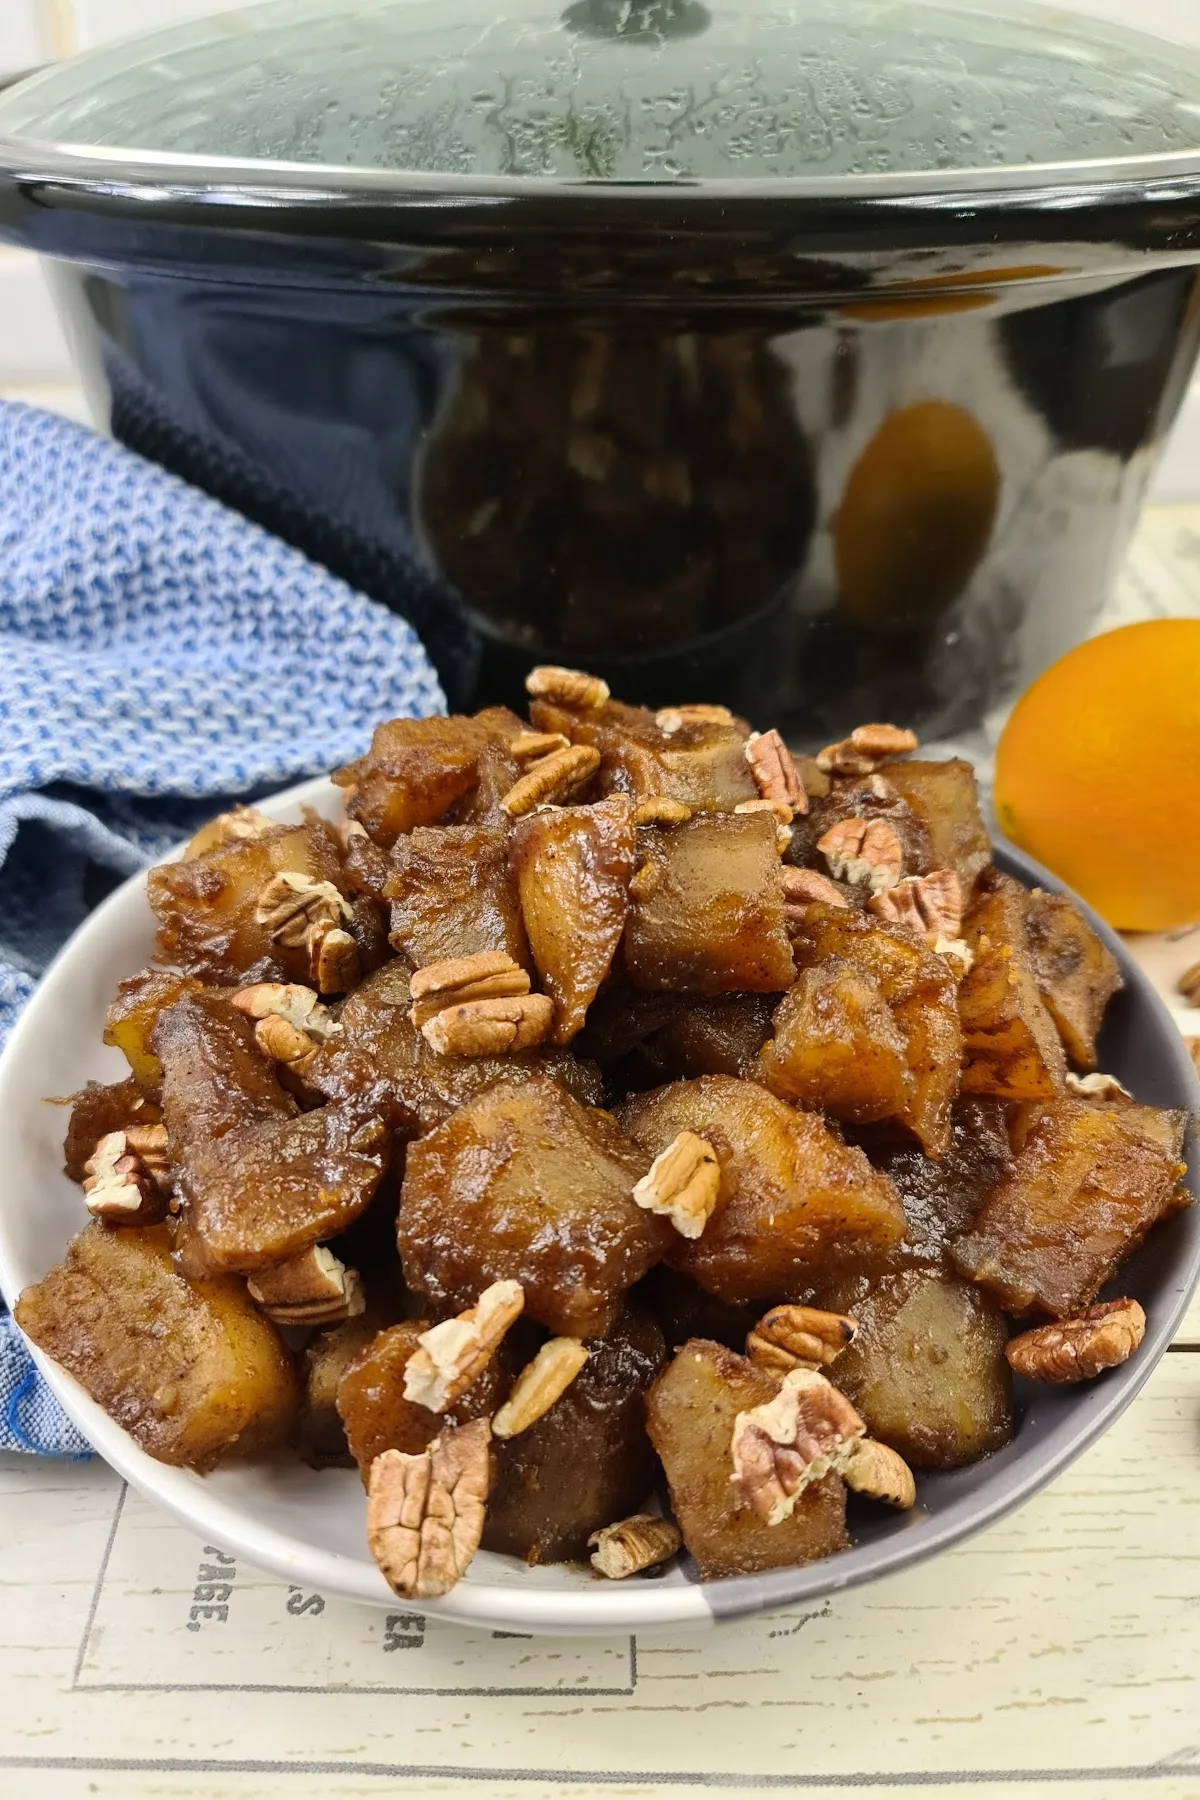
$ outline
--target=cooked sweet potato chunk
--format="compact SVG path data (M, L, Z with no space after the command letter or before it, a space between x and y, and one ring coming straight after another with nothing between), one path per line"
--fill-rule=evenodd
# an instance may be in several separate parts
M521 912L543 989L555 1002L554 1041L564 1045L576 1035L619 946L628 910L628 890L635 863L635 833L632 802L622 795L591 806L557 807L520 818L512 831L511 860L519 891Z
M187 993L196 991L200 985L195 979L169 971L147 969L120 982L114 999L108 1010L103 1037L105 1043L120 1049L129 1065L134 1080L147 1092L156 1092L161 1080L161 1065L150 1047L150 1034L160 1011Z
M897 790L927 834L930 848L928 866L906 872L922 874L947 867L959 875L965 904L970 902L978 879L991 862L991 845L979 806L975 772L969 763L960 759L932 761L907 759L889 763L883 771L885 779Z
M151 1043L163 1066L163 1112L184 1205L177 1244L182 1266L191 1274L250 1272L282 1261L339 1232L367 1209L388 1160L395 1112L377 1085L301 1116L257 1051L249 1023L216 995L187 996L160 1014Z
M1025 905L1026 942L1038 991L1056 1026L1069 1059L1077 1069L1096 1069L1096 1039L1108 1002L1122 984L1117 961L1093 931L1077 907L1069 898L1035 889L1027 895Z
M409 1360L418 1347L418 1337L432 1323L427 1319L396 1324L374 1336L345 1368L337 1387L337 1409L344 1429L347 1445L366 1485L373 1459L389 1448L413 1455L425 1450L446 1424L462 1424L494 1412L502 1403L521 1364L518 1350L503 1341L473 1384L441 1414L405 1397L404 1374Z
M602 1337L617 1315L622 1294L660 1259L673 1233L670 1224L639 1209L631 1192L651 1160L624 1138L610 1116L582 1107L553 1080L536 1076L521 1084L509 1081L494 1084L409 1149L399 1211L398 1239L406 1282L439 1309L454 1310L473 1303L483 1288L500 1279L516 1279L524 1288L526 1313L557 1335Z
M950 1143L944 1156L936 1161L927 1158L919 1147L894 1142L867 1150L874 1164L891 1178L903 1202L906 1218L905 1253L937 1262L950 1244L972 1224L988 1195L1008 1173L1012 1160L1003 1102L963 1096L953 1108Z
M627 1101L617 1112L623 1129L650 1159L658 1156L682 1132L691 1131L711 1145L722 1168L717 1205L700 1238L673 1237L667 1260L720 1299L733 1304L798 1295L829 1267L880 1260L903 1239L904 1212L892 1184L872 1167L861 1150L844 1145L817 1115L798 1112L754 1082L711 1076L669 1086Z
M774 1035L762 1049L758 1074L763 1085L783 1099L856 1123L904 1118L909 1110L915 1086L906 1058L906 1043L874 977L841 957L831 956L802 972L774 1014Z
M1004 1352L1009 1330L997 1307L979 1289L934 1267L914 1265L887 1275L877 1282L852 1284L822 1293L822 1303L856 1318L859 1330L852 1344L837 1357L829 1376L860 1413L871 1435L892 1447L912 1465L923 1468L957 1468L1001 1447L1012 1435L1011 1379Z
M668 831L644 829L637 834L640 863L630 890L631 906L625 941L625 966L635 986L701 996L733 992L783 992L795 977L785 920L783 886L772 815L757 813L741 815L702 815Z
M1177 1184L1184 1168L1175 1155L1128 1122L1120 1109L1103 1109L1073 1098L1058 1098L1034 1119L1009 1175L992 1191L971 1228L951 1250L957 1269L998 1296L1005 1309L1018 1314L1037 1309L1061 1318L1075 1313L1092 1302L1117 1265L1136 1249L1152 1225L1179 1206Z
M414 967L488 951L504 952L522 967L529 968L529 951L515 884L509 870L507 833L501 828L467 825L448 828L419 828L397 841L391 853L392 871L384 888L391 905L390 943Z
M769 1527L742 1501L732 1481L731 1445L736 1415L770 1401L779 1386L773 1378L722 1345L700 1338L687 1342L651 1388L647 1401L647 1428L666 1475L674 1517L704 1580L808 1563L845 1547L845 1488L840 1478L832 1475L808 1487L789 1518Z
M71 1242L64 1262L17 1300L16 1319L32 1341L75 1377L99 1404L157 1460L204 1471L236 1447L239 1456L264 1452L286 1439L295 1421L299 1392L292 1361L272 1326L255 1309L241 1281L220 1279L192 1285L174 1268L167 1228L127 1229L91 1224Z
M148 1099L139 1084L131 1078L111 1086L90 1081L83 1090L71 1097L71 1110L64 1145L64 1168L69 1178L81 1182L84 1178L84 1165L91 1156L100 1138L111 1132L159 1122L161 1115L158 1106Z
M340 1013L341 1035L325 1044L306 1071L306 1081L333 1100L350 1097L371 1078L381 1081L397 1105L413 1115L420 1131L429 1131L497 1080L515 1082L534 1076L551 1076L586 1105L598 1105L604 1096L596 1066L551 1045L505 1056L451 1057L438 1055L410 1020L409 972L398 962L391 962L361 983L348 997Z
M909 1079L903 1107L892 1116L915 1132L929 1156L943 1155L949 1140L951 1108L958 1091L962 1046L955 982L947 962L905 929L856 911L814 904L793 934L795 959L798 968L821 968L833 957L850 964L876 985L903 1043Z
M745 759L746 730L736 722L670 720L669 730L658 723L659 714L611 700L597 707L575 708L537 699L529 711L538 730L560 732L574 743L595 747L602 757L597 782L601 794L620 792L642 799L662 796L699 810L729 812L740 803L759 796Z
M311 817L300 826L278 825L258 837L225 844L200 856L152 868L147 875L147 896L158 923L156 960L213 983L238 984L268 980L307 982L309 975L307 948L273 943L269 928L255 917L259 894L274 875L286 871L341 887L341 857L336 833L326 821Z
M759 994L734 994L688 1004L650 1035L643 1048L658 1083L710 1074L751 1075L758 1055L770 1034L774 996Z
M959 987L959 1007L966 1059L962 1078L963 1091L1018 1101L1051 1099L1062 1090L1067 1066L1056 1027L1041 998L1027 948L1025 932L1025 890L1005 876L997 876L971 909L964 924L964 934L973 954L973 965Z
M302 1360L303 1398L299 1429L299 1447L302 1458L313 1467L354 1466L337 1406L338 1384L349 1366L391 1321L386 1315L390 1309L369 1299L363 1313L316 1333L305 1347Z
M623 1315L607 1338L588 1343L589 1358L564 1392L538 1421L516 1436L493 1442L494 1476L482 1545L538 1564L584 1557L589 1534L635 1511L653 1488L655 1468L645 1425L645 1394L667 1357L661 1333L649 1316L632 1310Z
M435 823L450 806L476 784L479 752L492 736L487 725L463 716L387 720L375 728L369 752L356 762L333 772L333 783L348 790L347 811L380 847L390 848L398 836L420 826Z

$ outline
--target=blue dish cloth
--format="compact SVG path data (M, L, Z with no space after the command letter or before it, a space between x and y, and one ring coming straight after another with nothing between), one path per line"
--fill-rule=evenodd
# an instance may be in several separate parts
M0 403L0 1044L52 956L112 881L149 863L233 799L251 799L361 754L378 719L445 711L434 669L409 624L237 514L122 447L76 424L23 405ZM14 1324L0 1305L0 1449L73 1457L88 1449L37 1376Z

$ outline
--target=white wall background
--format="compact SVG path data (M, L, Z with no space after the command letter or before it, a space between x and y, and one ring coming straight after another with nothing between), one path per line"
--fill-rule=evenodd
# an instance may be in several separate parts
M245 0L0 0L0 77L131 34L234 8ZM34 262L19 253L0 247L0 391L86 417L73 377L69 356ZM1200 47L1200 0L1057 0L1057 10L1106 18ZM1200 384L1190 398L1159 476L1159 497L1200 499Z

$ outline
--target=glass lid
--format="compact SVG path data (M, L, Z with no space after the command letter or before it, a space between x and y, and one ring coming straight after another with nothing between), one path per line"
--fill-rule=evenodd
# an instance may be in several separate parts
M561 10L550 0L274 0L76 58L0 94L0 132L8 155L37 146L122 164L127 175L156 164L250 165L256 179L283 165L406 176L406 186L522 187L531 180L627 184L772 182L819 188L864 177L943 187L950 172L975 171L982 186L1003 186L999 171L1025 185L1045 165L1114 164L1118 175L1154 158L1162 169L1200 168L1200 57L1150 38L1024 6L911 0L804 0L773 8L747 0L571 0Z

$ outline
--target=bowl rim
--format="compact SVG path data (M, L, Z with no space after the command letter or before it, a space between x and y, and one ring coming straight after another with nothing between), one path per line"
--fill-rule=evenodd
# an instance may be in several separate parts
M556 1589L467 1580L440 1600L419 1603L428 1616L472 1626L564 1635L613 1634L709 1623L832 1595L914 1565L973 1536L1012 1512L1057 1477L1113 1423L1140 1392L1173 1339L1200 1281L1200 1214L1198 1207L1171 1303L1151 1318L1139 1356L1082 1390L1069 1416L1053 1429L1052 1442L997 1474L981 1496L967 1495L914 1531L891 1532L812 1564L701 1583L618 1583ZM30 1344L33 1360L65 1411L102 1457L136 1490L202 1536L216 1540L254 1565L288 1581L298 1575L328 1594L393 1608L398 1601L369 1562L320 1549L206 1490L203 1477L155 1461L61 1369ZM8 1075L22 1059L40 1012L90 956L108 921L144 894L144 870L121 884L84 922L58 953L19 1019L0 1058L0 1119L7 1103ZM1169 1077L1188 1098L1189 1110L1200 1110L1200 1080L1170 1012L1120 939L1075 894L1071 896L1119 962L1127 990L1151 1023ZM0 1168L0 1294L11 1308L20 1286L5 1221L19 1206ZM992 840L996 864L1028 885L1071 894L1053 874L1003 841ZM255 803L271 814L331 800L334 791L326 777L316 777ZM1188 1163L1193 1190L1199 1179L1194 1152Z

